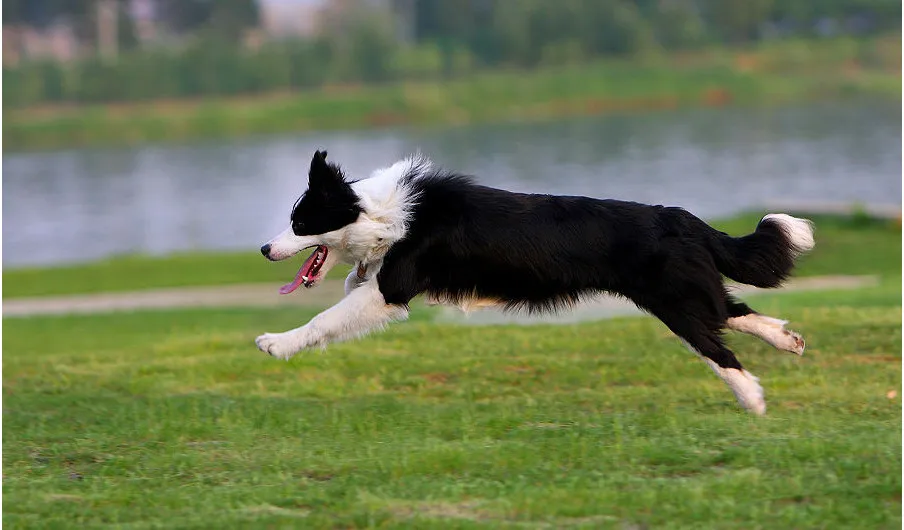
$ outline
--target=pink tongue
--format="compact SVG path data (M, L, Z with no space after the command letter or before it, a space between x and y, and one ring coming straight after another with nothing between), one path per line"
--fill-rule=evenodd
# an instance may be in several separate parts
M283 286L279 290L279 294L289 294L296 290L304 281L303 277L307 276L310 281L311 277L309 272L313 265L316 256L319 250L319 246L315 250L299 269L293 281Z
M302 276L305 276L304 271L304 267L302 267L297 273L293 281L280 287L279 293L284 295L291 293L297 289L303 282Z

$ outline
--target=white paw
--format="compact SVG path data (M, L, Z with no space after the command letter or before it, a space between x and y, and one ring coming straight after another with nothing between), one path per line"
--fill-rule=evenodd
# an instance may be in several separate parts
M766 405L764 391L760 383L758 378L746 370L740 370L733 368L722 368L708 358L703 358L713 370L729 387L734 394L738 402L743 408L752 413L758 415L764 415L766 412Z
M799 355L803 355L806 345L805 341L799 333L789 330L783 330L780 345L775 345L780 349Z
M255 343L260 350L274 357L285 360L289 359L306 346L300 339L298 331L294 330L282 333L266 333L256 338Z
M728 375L725 379L734 393L740 405L750 412L757 415L764 415L766 412L766 407L764 391L757 377L745 370L727 369Z
M770 317L758 316L762 324L762 329L759 330L763 339L777 349L787 351L799 355L803 355L805 347L805 341L799 333L785 329L786 321Z

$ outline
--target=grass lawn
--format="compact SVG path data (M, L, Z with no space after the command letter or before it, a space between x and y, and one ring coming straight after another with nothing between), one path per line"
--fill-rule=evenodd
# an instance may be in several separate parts
M255 350L252 338L263 331L281 331L311 316L309 310L261 309L186 310L4 320L3 396L4 400L3 523L10 528L125 526L131 528L352 528L901 528L901 228L881 221L820 219L817 252L803 266L807 273L879 274L879 286L855 291L804 292L756 297L749 302L762 312L788 319L809 341L804 357L777 352L754 338L732 334L728 338L747 368L760 377L767 393L768 415L762 419L741 412L727 388L655 319L630 318L575 325L471 327L434 324L431 312L419 307L410 322L392 326L387 332L280 363Z

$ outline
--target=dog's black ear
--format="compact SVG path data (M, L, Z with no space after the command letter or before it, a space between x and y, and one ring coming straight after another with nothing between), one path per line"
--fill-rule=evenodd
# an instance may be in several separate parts
M327 151L316 150L311 161L310 172L312 175L318 171L328 169L326 159Z
M316 150L314 154L311 163L309 171L309 188L328 186L330 183L341 182L342 178L337 169L326 162L327 151Z

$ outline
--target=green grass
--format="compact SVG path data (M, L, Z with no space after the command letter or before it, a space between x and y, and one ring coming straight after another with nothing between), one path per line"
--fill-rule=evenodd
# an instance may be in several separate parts
M266 262L254 248L239 254L185 254L159 258L140 256L120 257L95 263L53 268L3 269L3 299L32 296L122 291L156 288L260 282L286 283L294 277L301 257L277 263ZM877 269L896 271L900 282L901 236L900 225L896 222L870 219L865 217L810 216L817 224L817 247L813 255L803 259L797 275L844 274L867 274ZM747 234L753 230L762 214L748 214L731 220L713 222L716 227L735 235ZM338 267L329 276L341 279L347 273L348 267ZM864 247L868 252L854 251Z
M187 528L901 528L901 230L879 221L829 218L818 221L822 251L804 262L806 272L879 274L881 285L861 290L775 294L748 300L758 311L788 319L809 341L804 357L777 352L754 338L729 333L730 345L765 386L770 413L762 419L740 412L730 392L657 321L644 317L572 325L469 327L431 323L433 313L417 306L411 322L392 325L386 332L280 363L255 350L252 339L261 332L287 330L313 315L311 310L261 309L182 310L3 320L4 524L10 528L72 527ZM727 229L750 226L745 218L722 224Z
M3 123L4 151L82 146L165 142L307 130L341 129L406 124L439 124L596 114L617 110L644 110L685 106L743 104L770 104L859 96L897 99L901 93L900 34L865 40L831 39L816 41L784 41L746 50L718 50L665 54L619 60L609 59L579 65L547 66L531 71L504 70L476 73L460 79L335 88L291 94L269 94L235 98L205 98L199 101L162 101L101 106L8 109Z
M108 525L163 528L268 527L492 528L517 526L607 528L900 528L901 402L886 393L900 391L901 290L875 290L864 300L858 292L792 295L755 301L757 308L790 320L811 342L804 358L776 352L750 337L730 337L749 370L763 378L770 409L765 419L739 412L729 391L654 319L638 318L568 326L470 328L429 324L426 312L379 335L280 363L254 350L252 339L258 332L292 327L311 314L271 310L169 311L101 316L7 319L4 323L4 524L10 528Z

